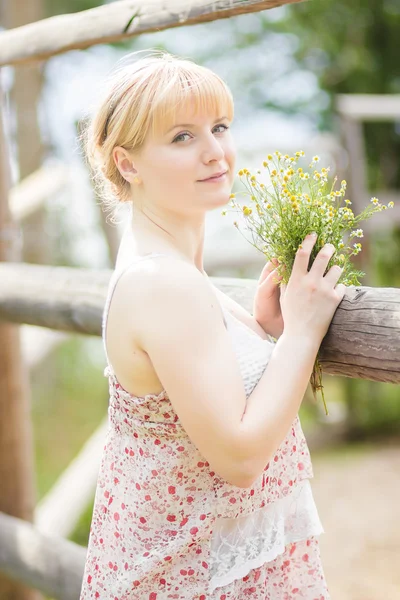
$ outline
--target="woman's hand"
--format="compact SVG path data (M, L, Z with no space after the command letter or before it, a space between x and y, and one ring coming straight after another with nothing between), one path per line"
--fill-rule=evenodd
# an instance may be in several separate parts
M280 303L280 289L279 284L283 277L276 272L279 265L278 259L274 258L271 261L267 262L262 271L259 279L253 305L253 316L266 333L271 335L275 338L279 338L283 331L284 327Z

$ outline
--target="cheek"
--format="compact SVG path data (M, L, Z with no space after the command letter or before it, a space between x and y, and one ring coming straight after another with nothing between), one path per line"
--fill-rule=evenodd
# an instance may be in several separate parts
M149 189L157 190L166 186L172 186L176 180L179 169L179 161L174 160L173 154L171 158L171 153L161 152L153 155L149 161L146 170L146 174L149 185Z
M230 171L231 181L233 182L234 177L235 173L236 155L236 151L234 147L230 147L226 150L225 155L225 157L229 167Z
M182 181L185 177L186 173L190 179L191 169L193 165L193 157L187 149L184 151L179 151L179 148L172 148L160 153L155 164L157 165L154 172L165 182L167 181L175 184L179 183L179 179Z
M226 141L224 149L226 159L231 167L235 167L234 166L236 159L236 147L233 140L231 136L229 136Z
M233 169L234 168L236 160L236 153L235 149L231 149L231 150L228 154L228 160Z

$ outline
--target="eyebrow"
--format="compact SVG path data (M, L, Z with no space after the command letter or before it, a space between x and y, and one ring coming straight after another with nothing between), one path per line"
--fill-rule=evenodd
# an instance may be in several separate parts
M188 128L197 126L195 125L197 124L191 124L185 123L187 124L177 124L172 127L166 132L167 134L169 133L174 129L180 127L184 127ZM215 125L217 123L222 120L227 119L229 118L225 116L223 116L216 119L213 124Z

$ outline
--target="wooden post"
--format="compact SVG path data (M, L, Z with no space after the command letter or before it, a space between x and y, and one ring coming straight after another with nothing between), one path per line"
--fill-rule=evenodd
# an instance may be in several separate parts
M336 99L336 109L339 116L340 131L348 157L346 178L349 182L348 194L353 203L353 212L358 215L368 203L371 196L376 196L384 205L393 200L395 204L393 209L380 214L379 217L368 220L361 224L364 231L364 237L362 241L363 251L358 255L354 257L354 264L361 270L366 271L371 259L371 235L374 231L391 228L400 222L400 206L398 205L399 195L395 190L375 190L371 193L368 189L366 150L363 129L363 123L369 121L397 121L400 117L400 94L337 94ZM368 275L363 280L363 285L373 284Z
M21 65L14 73L14 80L10 95L15 111L17 128L15 133L19 176L18 180L22 181L41 167L45 151L39 124L37 107L39 102L44 79L43 65L38 63L31 65ZM23 237L22 260L25 262L43 264L51 264L51 239L45 232L47 217L47 209L45 202L36 211L27 216L23 223ZM5 2L3 8L3 25L9 30L32 22L39 21L45 17L43 4L42 0L15 0L11 2Z
M351 199L353 206L351 207L355 215L360 213L365 207L368 198L366 168L365 146L364 142L362 122L346 116L341 115L340 128L344 143L348 153L348 173L346 179L348 182L348 187L347 196ZM370 253L370 236L368 230L368 221L366 228L363 223L361 225L364 231L364 238L361 240L363 249L361 253L351 258L356 268L365 272L366 276L362 281L362 285L371 285L368 269L371 260Z
M30 392L27 371L23 364L22 359L19 330L17 325L1 322L0 327L0 481L0 511L32 522L35 499L33 476L33 453L30 411ZM6 138L3 126L3 117L2 113L3 101L0 77L0 261L18 261L21 253L20 237L18 229L12 221L8 203L10 184L10 172ZM0 575L0 599L5 600L38 600L41 596L35 591Z

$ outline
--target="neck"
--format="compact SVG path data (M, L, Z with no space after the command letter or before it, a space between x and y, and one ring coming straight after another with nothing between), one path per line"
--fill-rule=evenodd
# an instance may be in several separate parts
M156 214L147 214L135 208L131 221L124 234L125 240L131 244L131 251L140 255L157 252L173 255L192 263L204 275L203 258L205 222L204 216L190 220L179 215L170 213L162 218Z

